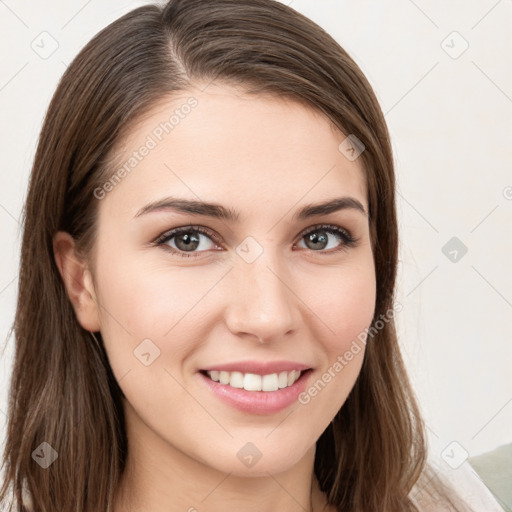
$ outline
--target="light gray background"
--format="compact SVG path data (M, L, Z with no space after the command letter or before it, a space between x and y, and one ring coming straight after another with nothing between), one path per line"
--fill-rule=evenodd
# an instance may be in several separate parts
M398 181L397 194L401 235L401 254L397 298L404 307L396 318L410 374L428 424L434 454L450 465L512 441L512 269L511 219L512 215L512 67L512 1L393 1L292 0L291 6L320 24L348 51L368 77L385 112L394 147ZM46 0L43 4L25 0L0 0L0 20L2 64L0 68L0 106L2 114L0 129L0 225L2 242L0 252L0 343L5 340L14 315L17 284L20 229L18 221L26 191L30 169L42 120L60 76L83 45L100 29L130 9L147 3L122 0L82 1ZM0 435L3 441L7 394L14 346L12 337L0 365ZM457 245L442 249L455 236ZM460 242L468 248L463 256Z

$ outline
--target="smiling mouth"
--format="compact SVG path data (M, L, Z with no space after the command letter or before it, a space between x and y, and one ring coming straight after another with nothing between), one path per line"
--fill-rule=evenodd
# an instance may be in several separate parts
M243 389L247 391L256 391L271 392L286 388L291 386L304 374L311 371L310 369L304 371L296 370L282 372L262 375L250 373L244 373L236 371L231 372L214 370L209 371L201 370L200 373L214 381L234 388Z

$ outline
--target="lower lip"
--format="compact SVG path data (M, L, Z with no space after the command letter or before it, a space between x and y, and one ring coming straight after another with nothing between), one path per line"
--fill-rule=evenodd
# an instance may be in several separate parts
M229 385L214 381L198 371L199 378L207 385L210 390L226 403L243 412L253 414L271 414L276 413L288 407L298 400L298 396L304 391L309 377L313 370L310 369L303 372L298 380L291 386L271 392L259 391L248 391L242 388L235 388Z

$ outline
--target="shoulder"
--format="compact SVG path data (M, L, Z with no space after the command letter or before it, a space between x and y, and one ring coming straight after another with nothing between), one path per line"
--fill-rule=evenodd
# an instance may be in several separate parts
M467 462L455 470L447 467L428 465L410 493L411 498L421 512L504 512L492 494Z

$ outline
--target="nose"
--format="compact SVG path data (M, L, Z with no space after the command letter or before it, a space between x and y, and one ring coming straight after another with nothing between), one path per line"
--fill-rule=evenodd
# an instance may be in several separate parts
M251 263L239 260L230 274L229 297L226 313L226 325L232 333L240 337L255 338L261 343L267 343L281 338L294 332L298 327L300 316L298 305L300 301L294 293L289 272L284 271L284 266L279 264L276 257L266 257L269 251L265 251L257 260Z

